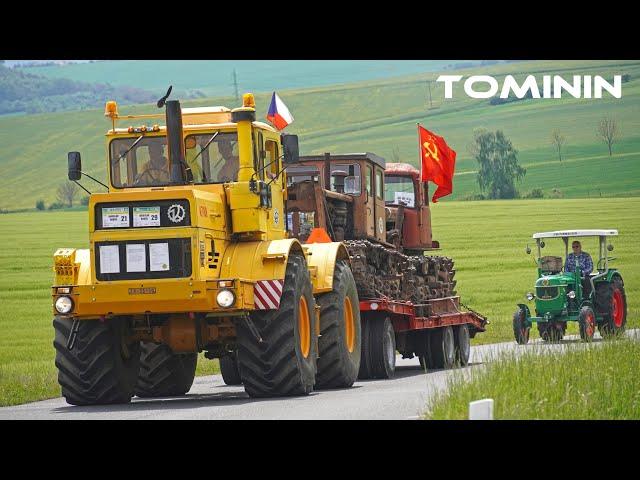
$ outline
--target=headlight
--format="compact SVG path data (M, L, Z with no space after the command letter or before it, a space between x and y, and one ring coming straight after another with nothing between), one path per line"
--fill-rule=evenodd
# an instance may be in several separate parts
M570 291L567 293L567 297L571 299L573 299L577 296L576 295L575 291Z
M526 294L526 297L528 301L532 301L535 297L536 296L532 293L530 292Z
M66 314L70 312L73 308L73 301L70 297L64 296L60 296L55 302L55 308L58 312L62 314Z
M216 298L218 305L224 308L228 308L228 307L232 306L235 300L235 296L233 292L225 289L219 291Z

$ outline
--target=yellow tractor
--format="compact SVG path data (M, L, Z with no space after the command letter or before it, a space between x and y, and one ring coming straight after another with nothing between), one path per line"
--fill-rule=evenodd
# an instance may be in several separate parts
M280 133L268 124L257 121L253 94L244 94L242 107L231 109L225 107L181 108L179 101L167 100L168 94L159 101L160 114L120 116L116 102L106 102L105 113L113 127L105 134L109 176L105 193L93 193L88 204L90 249L60 248L54 254L55 279L52 288L56 358L59 384L68 403L76 405L127 403L133 396L146 397L181 395L190 390L195 374L198 352L205 352L206 358L219 358L225 382L242 385L251 397L304 395L316 388L350 387L357 378L361 355L359 302L346 248L339 242L303 244L288 234L286 209L287 193L286 167L299 159L297 135ZM83 175L79 151L68 153L68 179L77 182Z

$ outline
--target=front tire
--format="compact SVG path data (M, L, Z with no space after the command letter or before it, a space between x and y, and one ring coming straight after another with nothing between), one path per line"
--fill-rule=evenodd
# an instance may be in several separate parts
M71 351L66 347L73 321L67 318L55 317L53 323L55 334L53 345L56 351L55 365L58 369L58 381L67 403L74 405L91 405L129 403L133 395L138 375L140 356L140 342L124 343L124 337L128 333L125 319L115 319L104 323L97 320L80 321L75 343Z
M242 379L239 372L239 367L237 357L237 351L224 356L219 359L220 368L222 377L225 384L231 386L236 386L242 384Z
M596 328L595 314L592 308L588 306L583 306L580 311L579 316L579 330L581 339L586 342L591 342L593 338Z
M163 397L185 395L190 389L194 380L197 363L197 353L174 353L168 345L143 342L141 346L140 361L140 368L135 392L138 397L145 398Z
M252 397L264 397L306 395L312 391L315 382L317 349L315 313L315 302L312 292L310 277L304 257L300 254L289 253L283 289L279 309L251 312L250 318L263 341L258 341L244 319L240 319L236 324L238 351L238 359L240 374L246 393Z
M517 344L523 345L528 343L530 334L530 326L527 321L526 316L526 311L522 308L518 308L513 316L513 326L514 336Z
M357 378L360 366L362 345L359 303L356 284L348 264L341 260L336 263L335 267L332 292L320 295L317 299L317 303L321 306L320 315L321 336L318 341L319 345L319 356L317 362L316 389L325 388L344 388L351 387Z

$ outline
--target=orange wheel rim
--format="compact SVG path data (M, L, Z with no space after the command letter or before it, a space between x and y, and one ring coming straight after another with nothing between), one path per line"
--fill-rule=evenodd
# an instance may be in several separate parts
M299 301L298 312L298 322L300 341L300 346L301 352L304 358L309 357L311 343L310 338L310 322L308 310L308 305L305 297L301 296Z
M345 336L347 347L349 352L353 352L355 347L355 321L353 313L352 305L350 297L346 296L344 302L344 310L345 332Z

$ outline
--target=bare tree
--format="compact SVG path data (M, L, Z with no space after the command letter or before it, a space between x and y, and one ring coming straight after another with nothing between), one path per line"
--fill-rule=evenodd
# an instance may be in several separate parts
M559 132L558 130L554 130L552 133L552 145L557 149L559 157L559 160L561 163L562 159L562 148L566 141L566 137Z
M65 182L60 184L57 191L57 201L63 204L67 204L69 207L73 207L73 202L78 194L79 190L76 184L71 182Z
M609 151L609 155L612 156L612 147L615 142L619 139L620 132L619 131L618 125L616 120L610 117L604 117L600 122L597 129L597 134L603 142L607 144Z

